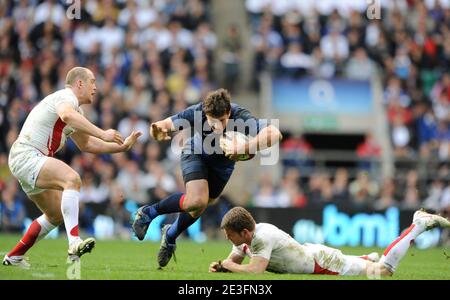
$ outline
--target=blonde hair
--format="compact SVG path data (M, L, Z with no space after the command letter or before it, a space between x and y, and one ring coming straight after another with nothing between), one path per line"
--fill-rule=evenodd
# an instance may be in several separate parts
M90 70L86 68L82 67L74 67L68 72L66 77L65 84L71 86L78 80L81 79L82 81L86 81L89 77Z
M231 230L239 233L246 229L250 231L254 230L256 223L254 219L250 213L245 208L239 207L234 207L225 214L222 220L221 225L221 229Z

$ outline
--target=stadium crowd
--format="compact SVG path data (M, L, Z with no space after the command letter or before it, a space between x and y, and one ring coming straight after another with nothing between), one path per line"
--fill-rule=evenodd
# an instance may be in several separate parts
M94 123L103 128L116 128L126 137L134 128L145 133L130 154L101 155L81 154L71 140L58 155L78 171L82 179L80 225L86 230L92 230L94 217L100 214L112 216L119 236L128 237L130 212L143 204L156 202L184 188L178 165L179 156L170 150L170 143L158 144L148 138L148 124L169 116L196 102L218 85L212 68L216 59L213 54L219 46L226 54L224 58L227 83L232 88L238 73L237 52L241 51L238 28L231 26L225 43L220 45L212 29L209 0L83 0L79 18L68 18L67 11L70 6L62 1L15 0L0 6L0 170L1 228L7 231L23 230L23 218L32 213L27 199L8 170L8 150L17 136L28 113L37 102L54 91L64 87L64 74L75 65L83 65L93 70L97 78L97 100L93 106L84 108L85 115ZM335 7L332 1L246 0L253 37L255 88L257 75L268 69L276 75L302 76L311 75L326 77L343 76L354 79L368 79L377 71L382 76L385 89L385 105L388 112L393 146L397 157L436 157L445 162L449 156L450 134L448 123L450 94L450 8L433 1L381 1L383 20L367 20L362 12L361 1L338 1L349 5ZM332 201L360 209L382 209L395 204L405 208L417 208L424 202L434 210L450 210L450 171L445 163L440 166L438 175L433 181L422 181L416 169L411 169L400 183L391 178L371 178L364 169L352 178L346 169L337 169L334 173L318 170L305 179L301 169L284 162L286 166L281 182L262 174L259 186L249 189L248 205L274 207L321 205ZM302 140L289 139L283 143L282 148L309 154L315 150ZM223 212L223 207L214 207L215 212ZM232 199L218 203L227 206ZM355 2L355 11L348 9ZM209 222L216 222L213 213Z
M2 215L2 226L4 230L21 230L29 202L8 170L7 158L9 149L16 138L28 113L36 103L55 90L63 88L65 75L69 69L82 64L95 72L97 84L97 100L93 106L84 108L84 112L88 119L102 128L117 128L123 136L128 136L132 130L141 130L144 134L129 156L123 154L97 156L79 152L73 142L68 141L67 146L58 155L80 173L83 181L80 221L82 227L91 228L94 217L99 214L108 214L113 217L118 228L128 228L132 209L145 203L153 203L184 187L177 166L179 157L169 150L170 143L158 144L149 139L148 128L149 124L169 116L196 102L216 86L212 71L213 61L213 51L217 45L217 37L211 29L209 10L209 1L198 0L180 1L123 1L101 0L81 1L80 11L76 11L63 1L50 0L46 1L10 1L0 7L0 180Z
M262 72L269 72L274 76L291 76L295 77L314 76L324 78L343 77L354 80L370 80L375 74L381 78L384 89L384 104L388 118L391 141L395 158L403 168L402 172L395 174L394 178L380 178L371 174L365 166L353 174L345 169L318 171L306 176L302 174L303 167L312 165L308 158L314 150L305 140L297 136L285 140L282 146L284 153L301 153L299 161L285 160L284 177L278 182L263 174L254 197L255 204L265 206L301 206L323 204L331 201L361 209L381 209L391 206L414 209L424 205L431 209L448 212L450 208L450 189L448 168L450 135L450 1L397 0L393 1L311 1L246 0L246 6L252 33L254 88L258 88L258 75ZM380 159L380 148L369 136L357 149L358 159ZM425 175L419 170L417 162L425 162ZM368 4L373 8L368 11Z

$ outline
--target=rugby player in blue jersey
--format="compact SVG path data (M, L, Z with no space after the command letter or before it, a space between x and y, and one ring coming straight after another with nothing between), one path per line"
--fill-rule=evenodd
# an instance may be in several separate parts
M186 194L178 193L174 194L155 204L141 207L138 211L132 227L138 239L143 240L149 226L153 219L160 215L179 212L179 216L174 223L165 225L162 229L162 237L160 249L158 255L158 262L160 267L166 266L170 260L176 248L176 238L200 217L209 204L219 197L231 176L236 162L245 154L253 155L258 151L266 149L280 142L282 136L278 128L268 122L256 118L246 109L236 104L231 103L231 97L227 90L219 89L209 93L202 102L161 121L150 124L150 134L156 141L166 141L171 139L173 133L183 129L190 128L190 135L183 148L181 156L181 167L186 190ZM249 137L245 143L228 143L222 138L226 132L238 131Z

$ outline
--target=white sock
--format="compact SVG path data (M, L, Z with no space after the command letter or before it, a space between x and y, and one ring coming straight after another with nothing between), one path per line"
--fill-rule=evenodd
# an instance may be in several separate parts
M63 216L69 243L69 246L73 242L79 239L78 230L79 201L79 192L75 190L64 190L62 194L61 208Z
M35 220L41 225L41 229L37 238L36 241L37 242L39 241L46 236L49 232L53 230L56 226L52 224L46 219L44 215L42 215Z
M394 273L400 261L405 255L414 239L419 235L424 232L425 228L422 226L416 224L412 224L409 228L404 231L395 241L388 246L380 260L380 263L384 265L387 269Z

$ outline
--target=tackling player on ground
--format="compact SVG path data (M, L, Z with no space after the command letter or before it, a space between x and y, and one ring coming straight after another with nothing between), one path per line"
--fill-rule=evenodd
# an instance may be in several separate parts
M402 233L385 251L382 257L378 261L378 254L374 253L360 257L345 255L339 250L318 244L300 244L289 235L275 226L267 223L256 223L251 214L242 207L235 207L224 215L221 225L227 238L233 245L232 250L227 259L220 262L211 262L209 272L221 272L226 271L244 273L262 273L266 271L278 273L305 274L354 275L380 276L393 275L400 261L405 255L413 240L423 232L436 227L450 227L450 222L441 216L430 214L422 210L416 211L411 226ZM242 264L245 256L250 256L249 264Z
M10 149L8 164L12 173L18 180L23 190L44 214L33 221L31 225L21 240L3 259L3 265L15 265L28 268L30 264L23 258L26 251L53 229L64 222L69 242L68 256L71 260L75 260L87 252L91 251L95 244L95 240L90 238L83 240L79 237L78 228L79 197L81 182L79 174L65 163L52 156L64 146L66 139L70 136L80 150L92 153L114 153L128 151L135 143L141 132L134 132L124 140L117 131L112 129L103 130L94 125L83 116L80 106L93 103L96 90L95 77L89 69L76 67L69 71L66 77L66 88L58 91L46 97L32 109L25 122L17 139Z
M150 135L158 141L171 140L170 133L180 129L191 128L191 135L181 153L181 167L187 194L177 193L155 204L141 207L138 211L132 227L138 239L143 240L151 221L159 215L180 212L176 221L171 225L165 225L162 230L161 246L158 255L158 262L160 267L166 266L171 258L176 248L176 240L178 236L198 219L210 203L220 196L234 169L235 162L238 158L238 154L253 154L257 151L268 148L278 143L281 139L281 134L276 127L255 118L244 108L232 103L228 91L220 89L208 94L204 101L164 120L152 124L150 128ZM214 140L218 142L225 132L236 131L252 136L246 144L226 143L219 142L221 151L212 153L207 151L207 141L212 141L211 146L215 146ZM239 123L239 120L254 128L245 128L245 133L231 125Z

